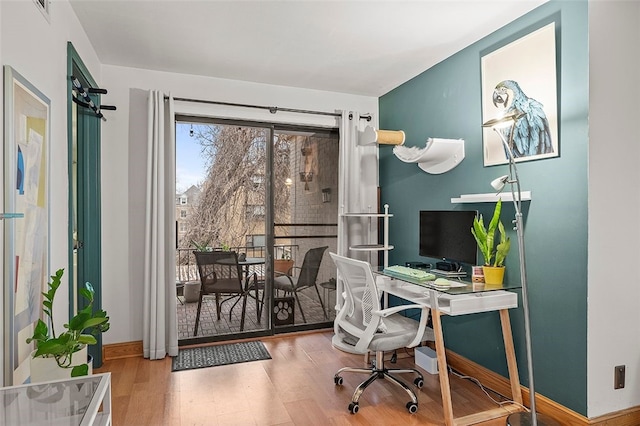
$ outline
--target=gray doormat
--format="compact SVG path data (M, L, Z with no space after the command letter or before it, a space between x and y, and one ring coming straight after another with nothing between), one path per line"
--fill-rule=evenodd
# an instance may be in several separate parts
M272 358L261 341L251 341L229 344L192 348L180 349L178 356L174 357L172 363L172 371L178 371L224 365L268 359Z

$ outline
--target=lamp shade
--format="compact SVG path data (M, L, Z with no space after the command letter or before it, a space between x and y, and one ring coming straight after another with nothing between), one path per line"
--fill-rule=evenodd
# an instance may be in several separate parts
M504 175L495 179L491 182L491 186L497 191L501 191L504 187L508 180L508 175Z

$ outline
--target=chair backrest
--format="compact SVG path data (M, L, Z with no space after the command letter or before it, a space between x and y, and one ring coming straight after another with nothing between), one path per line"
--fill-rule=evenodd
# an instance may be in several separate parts
M242 284L243 274L241 266L238 262L237 253L233 251L216 251L206 252L194 251L201 282L201 290L206 293L214 292L218 289L226 291L237 288L237 292L242 292Z
M325 251L329 246L324 246L311 249L307 251L304 257L295 286L298 290L306 287L315 286L322 259Z
M375 333L382 324L380 318L372 316L372 311L381 309L379 292L369 262L348 258L334 253L329 253L338 269L339 276L344 285L345 301L336 318L336 325L347 333L359 339L356 349L363 350L367 348Z

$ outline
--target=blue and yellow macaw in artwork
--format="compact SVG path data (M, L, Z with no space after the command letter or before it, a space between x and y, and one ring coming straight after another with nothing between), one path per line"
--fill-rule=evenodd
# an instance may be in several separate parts
M504 115L512 113L523 114L516 122L514 128L512 152L515 158L550 153L554 152L549 124L541 103L532 98L527 97L515 80L504 80L496 85L493 94L493 102L495 106L503 110ZM510 128L500 129L508 142Z

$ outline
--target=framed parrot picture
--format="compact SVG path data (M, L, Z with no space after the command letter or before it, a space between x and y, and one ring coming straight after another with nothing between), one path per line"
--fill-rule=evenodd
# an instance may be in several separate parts
M555 23L551 23L539 29L483 56L481 60L482 96L482 123L508 115L514 116L513 121L509 121L506 127L483 127L483 150L484 166L505 164L509 161L508 152L505 145L509 146L515 161L520 162L555 157L559 156L556 66Z

